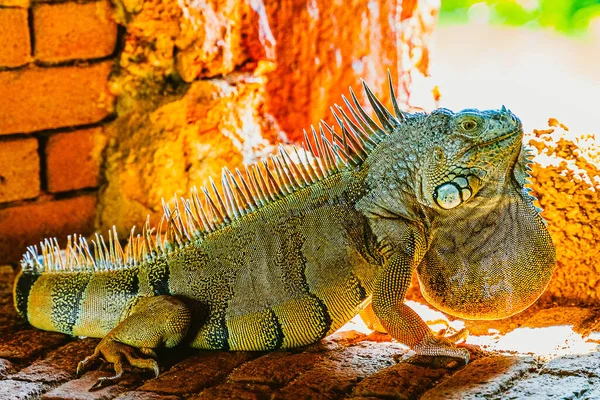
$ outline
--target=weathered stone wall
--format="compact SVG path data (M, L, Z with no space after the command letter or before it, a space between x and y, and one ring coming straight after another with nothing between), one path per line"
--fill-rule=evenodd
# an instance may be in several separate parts
M556 248L557 258L557 269L542 300L557 302L564 304L600 304L600 148L595 135L572 133L554 119L550 119L550 129L533 131L536 137L530 139L529 144L537 149L536 163L532 172L532 186L537 196Z
M329 0L312 1L236 0L203 2L201 8L197 3L171 0L121 1L118 16L126 31L118 72L112 77L111 88L118 96L117 110L119 117L108 132L111 138L106 161L106 185L100 198L99 225L102 231L115 224L121 235L126 235L133 224L139 226L150 213L154 220L161 214L161 198L187 194L194 185L201 186L210 175L218 179L222 166L240 167L272 152L276 143L299 140L303 129L328 116L330 106L341 99L350 84L358 89L362 77L383 97L387 96L386 69L391 69L402 101L407 103L410 90L410 77L413 69L426 74L428 58L427 38L433 28L438 4L434 1L354 1L341 3Z
M437 11L437 2L412 0L394 1L311 1L307 2L295 1L284 2L267 0L265 6L272 28L274 43L273 52L278 67L268 74L266 103L269 111L292 140L300 140L303 130L323 118L330 123L335 123L329 112L329 107L342 101L341 94L348 95L348 86L352 85L358 95L360 79L364 79L381 99L388 100L387 73L389 69L396 84L400 103L407 105L410 93L411 73L415 70L426 75L428 71L429 54L428 39L436 23Z

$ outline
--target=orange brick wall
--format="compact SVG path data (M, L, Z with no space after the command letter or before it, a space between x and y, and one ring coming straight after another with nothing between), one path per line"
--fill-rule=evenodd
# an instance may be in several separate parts
M113 115L114 98L108 89L108 80L113 66L118 34L111 4L108 0L52 2L21 0L0 0L0 264L18 262L26 246L35 244L44 237L63 238L76 232L85 234L93 232L97 200L96 193L101 180L102 153L106 142L103 126Z

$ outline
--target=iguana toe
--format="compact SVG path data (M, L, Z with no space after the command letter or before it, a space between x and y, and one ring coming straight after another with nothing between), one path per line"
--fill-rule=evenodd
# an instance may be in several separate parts
M158 358L156 353L152 348L146 347L142 347L138 349L140 353L154 359Z
M91 368L92 365L98 363L96 362L100 360L100 356L99 353L95 352L92 355L88 356L83 360L78 363L76 371L76 377L79 377L78 378Z
M445 337L448 340L454 343L458 343L459 341L463 341L467 339L469 335L468 329L464 328L455 333Z
M123 368L121 360L117 360L113 365L115 371L115 375L107 377L102 377L97 380L95 384L90 387L89 392L107 386L118 383L121 379L123 375Z

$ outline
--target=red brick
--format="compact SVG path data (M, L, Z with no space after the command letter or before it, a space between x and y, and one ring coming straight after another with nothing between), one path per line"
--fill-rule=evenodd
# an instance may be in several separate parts
M13 7L28 8L30 5L30 1L28 0L0 0L0 7Z
M23 138L25 139L0 140L0 202L6 202L37 197L40 191L40 162L37 150L38 146L37 140L33 138Z
M104 57L112 54L115 48L117 37L117 26L113 17L113 13L109 0L87 3L80 3L72 2L53 4L38 4L33 9L33 21L35 40L35 59L46 62L54 62L75 59L88 59Z
M28 20L28 10L19 8L0 8L0 66L11 67L21 66L28 62L30 58L30 42Z
M102 153L106 140L101 127L57 134L50 137L45 148L46 162L47 190L54 193L98 186Z
M0 210L0 263L15 263L20 260L28 245L37 244L45 237L57 237L63 244L67 235L76 233L86 235L92 233L94 229L95 210L97 202L96 195L84 195L72 198L24 205Z
M35 131L98 122L107 116L112 110L113 96L109 93L107 79L113 62L107 61L101 63L85 66L74 66L50 68L30 67L18 70L0 72L0 134Z

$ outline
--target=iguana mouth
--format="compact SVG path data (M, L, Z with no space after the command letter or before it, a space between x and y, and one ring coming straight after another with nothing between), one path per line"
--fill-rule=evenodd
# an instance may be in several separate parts
M497 143L499 143L507 139L514 137L518 135L522 135L522 129L517 129L498 137L488 140L484 142L474 144L468 147L457 155L457 159L463 156L473 149L478 149Z
M477 146L481 147L494 143L500 142L505 140L505 139L513 137L513 136L522 135L522 131L521 129L517 129L499 137L494 138L482 143L478 144Z

